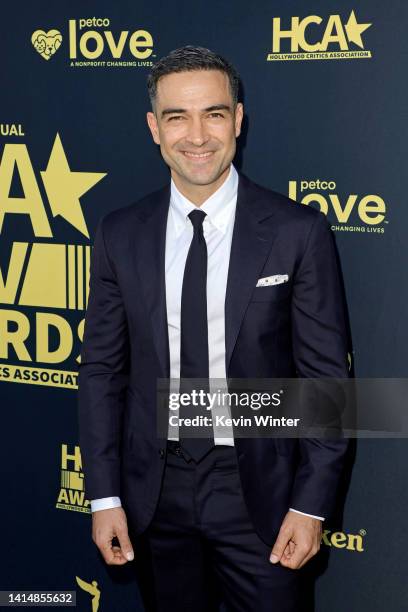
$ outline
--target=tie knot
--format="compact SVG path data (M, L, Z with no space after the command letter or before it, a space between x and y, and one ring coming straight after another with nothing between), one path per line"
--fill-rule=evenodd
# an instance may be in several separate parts
M192 210L188 215L193 226L194 230L198 229L201 227L206 214L204 211L198 210Z

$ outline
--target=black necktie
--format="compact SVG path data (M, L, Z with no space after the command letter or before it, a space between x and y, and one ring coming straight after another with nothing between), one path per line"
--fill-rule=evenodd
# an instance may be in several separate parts
M202 389L206 394L209 390L209 361L208 338L207 299L206 285L207 281L207 248L203 232L203 220L207 214L198 209L189 213L189 218L193 226L194 232L187 256L183 279L181 303L181 333L180 356L180 393L191 393L194 389L198 392ZM192 429L181 424L179 432L182 449L196 461L200 461L214 445L213 432L212 426L206 428L207 437L188 438L188 433ZM179 417L193 417L201 415L210 417L211 413L201 406L180 406ZM199 386L188 379L199 378L203 381ZM202 436L205 431L200 429Z

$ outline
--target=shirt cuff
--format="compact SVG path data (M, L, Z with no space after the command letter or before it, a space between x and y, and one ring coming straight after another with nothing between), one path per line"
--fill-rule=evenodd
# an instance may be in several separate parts
M118 507L121 507L121 501L119 497L106 497L98 499L91 500L91 512L102 510L110 509Z
M292 508L289 508L289 510L303 515L307 516L323 521L326 519L324 518L319 516L313 515L296 510Z

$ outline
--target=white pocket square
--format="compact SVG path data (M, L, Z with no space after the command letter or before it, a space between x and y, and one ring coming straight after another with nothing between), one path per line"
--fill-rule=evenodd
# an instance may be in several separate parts
M266 277L260 278L257 283L256 287L263 287L267 286L280 284L288 281L289 277L287 274L277 274L279 275L274 275Z

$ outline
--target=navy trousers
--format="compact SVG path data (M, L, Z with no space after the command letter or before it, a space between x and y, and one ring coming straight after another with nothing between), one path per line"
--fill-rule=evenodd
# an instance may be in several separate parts
M164 478L158 504L152 522L143 537L150 558L152 571L152 589L146 609L161 612L218 612L221 601L226 612L300 612L304 611L302 587L302 570L292 570L269 562L271 546L264 543L255 532L242 494L235 449L228 446L216 446L198 463L185 459L178 444L169 442ZM140 551L136 543L135 554L140 559ZM143 554L145 575L147 557Z

